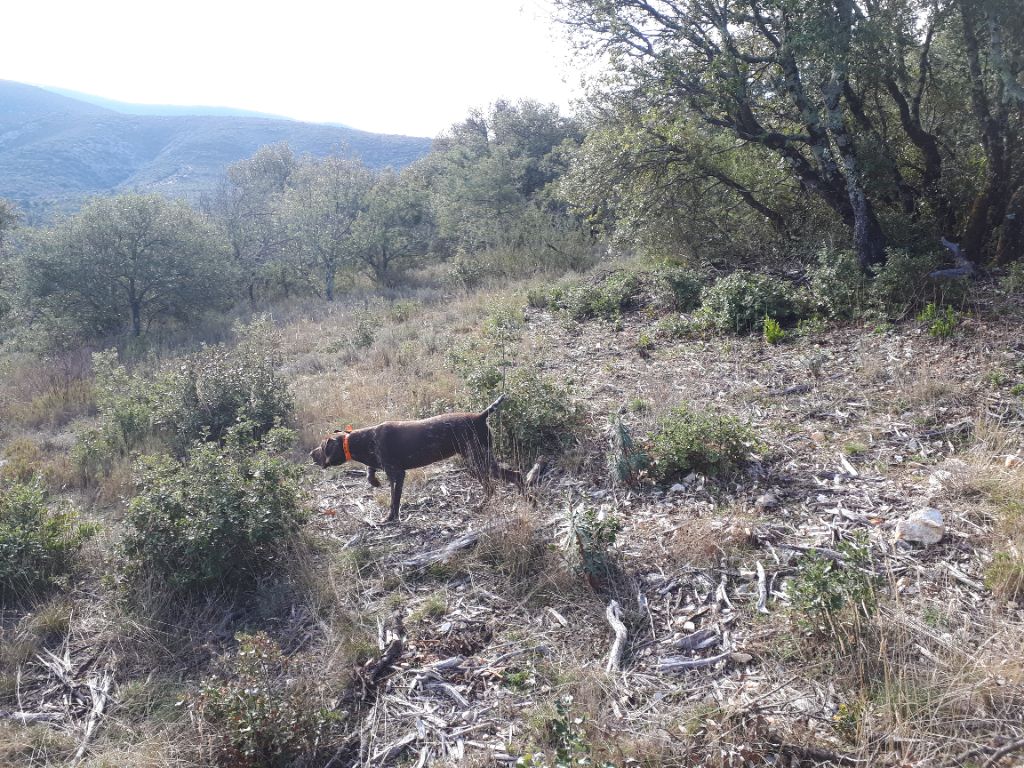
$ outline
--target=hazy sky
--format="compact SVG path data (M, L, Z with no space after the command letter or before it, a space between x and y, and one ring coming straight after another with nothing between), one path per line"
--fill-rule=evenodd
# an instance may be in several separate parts
M0 32L0 79L65 88L117 100L142 103L236 107L318 122L338 122L370 131L432 136L466 116L470 108L500 99L530 98L559 104L565 111L579 88L562 31L549 19L549 0L338 0L261 3L232 0L35 0L5 4Z

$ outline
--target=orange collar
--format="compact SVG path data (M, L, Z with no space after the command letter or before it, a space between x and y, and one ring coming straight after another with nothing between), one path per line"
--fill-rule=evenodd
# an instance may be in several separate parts
M346 462L347 461L352 461L352 456L350 451L349 442L350 432L345 432L343 439L343 449Z

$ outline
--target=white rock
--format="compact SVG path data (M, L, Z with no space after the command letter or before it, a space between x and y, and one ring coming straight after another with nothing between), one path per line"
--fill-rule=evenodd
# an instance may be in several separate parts
M677 493L684 492L688 489L684 484L676 483L669 488L669 493Z
M897 522L895 530L895 540L913 541L928 545L937 543L943 538L945 530L941 511L933 507L927 507L913 513L906 518Z
M1024 459L1019 456L1013 455L1007 455L1004 464L1007 469L1012 469L1020 467L1024 464Z

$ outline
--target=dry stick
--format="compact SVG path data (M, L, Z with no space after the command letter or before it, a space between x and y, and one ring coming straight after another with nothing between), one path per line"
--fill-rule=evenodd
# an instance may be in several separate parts
M615 639L612 645L605 672L617 672L621 670L621 661L625 648L628 633L625 625L621 620L621 611L618 602L613 600L609 603L606 613L606 618L615 632Z
M1020 739L1006 745L995 751L984 765L983 768L994 768L1001 759L1012 753L1024 749L1024 739Z
M104 710L112 680L109 673L104 673L101 680L90 680L88 684L92 697L93 702L92 709L85 727L82 741L73 758L73 764L77 764L83 757L86 751L88 743Z
M757 560L756 565L758 584L758 596L757 611L761 613L768 614L767 603L768 596L767 587L767 580L765 570L761 562Z
M663 659L659 664L658 670L661 672L671 672L683 669L695 669L710 666L731 656L733 651L726 651L717 655L701 659L684 659L674 658Z

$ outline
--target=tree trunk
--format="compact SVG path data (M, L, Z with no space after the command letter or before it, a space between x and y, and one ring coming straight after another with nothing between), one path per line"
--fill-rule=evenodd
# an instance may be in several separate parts
M139 302L133 300L130 304L132 331L132 336L137 337L141 336L141 308Z
M1013 194L1007 207L1006 213L1003 219L1002 228L996 250L995 261L996 265L1004 265L1024 258L1024 187L1018 187Z
M325 270L325 297L328 302L332 302L334 299L335 275L336 269L333 262L327 262Z

